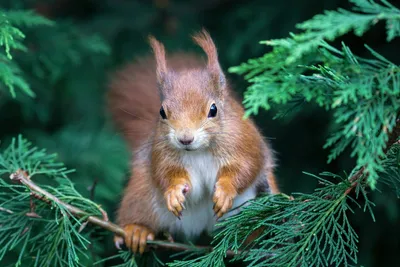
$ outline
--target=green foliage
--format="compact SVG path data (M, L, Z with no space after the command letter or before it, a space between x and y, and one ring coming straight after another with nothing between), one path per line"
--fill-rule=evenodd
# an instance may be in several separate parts
M332 177L342 182L333 183L320 177L316 177L323 186L312 194L305 194L297 193L290 197L285 195L265 196L252 201L237 214L219 224L220 229L214 238L215 247L213 252L189 261L179 261L169 264L169 266L224 266L225 251L231 249L237 252L241 250L245 251L235 256L233 260L244 260L247 266L348 266L357 262L357 248L358 236L348 220L348 212L354 212L350 205L356 201L347 195L352 186L346 179L326 172L323 176ZM251 244L244 243L254 229L266 229ZM360 185L360 190L364 191L364 185Z
M22 69L28 58L34 62L29 62L35 76L42 79L47 79L53 84L59 81L65 74L65 68L69 65L79 65L86 59L84 55L91 54L108 54L110 50L101 37L95 34L87 35L80 30L70 26L70 23L61 23L57 24L31 11L19 10L1 10L0 33L0 45L5 47L5 55L0 54L0 79L8 88L12 96L16 98L16 93L15 89L18 88L31 97L36 96L26 79L31 77L26 77ZM39 40L42 36L40 35L52 36L52 38L43 38L44 42L39 46L31 41L28 48L22 41L27 37L20 29L31 30L34 26ZM25 53L30 52L34 53L13 58L11 54L11 49ZM57 47L60 53L54 54L53 47ZM43 29L38 26L53 26L50 28Z
M157 267L161 266L165 266L165 265L158 257L154 251L151 251L142 255L135 255L130 251L119 251L117 254L107 258L105 258L93 264L96 266L109 260L118 258L122 260L122 263L117 265L111 265L114 267L129 267L150 266ZM153 243L162 243L162 241L153 241Z
M2 225L0 229L0 262L10 250L20 249L17 265L30 266L85 266L84 261L90 241L88 239L88 232L81 232L83 221L78 219L62 204L39 194L35 196L22 185L10 183L9 175L16 173L20 169L27 172L29 179L33 180L45 190L55 196L59 200L83 209L87 212L87 216L94 215L102 216L98 205L78 193L71 182L67 177L68 171L63 164L56 162L56 155L48 155L45 150L40 150L21 137L13 140L9 147L5 148L0 157L0 187L2 188L0 196L1 207L0 214L0 221ZM35 198L43 198L47 201L40 200ZM37 182L43 180L45 184Z
M12 96L15 97L16 95L15 89L18 88L30 96L35 96L29 85L24 79L19 66L12 60L11 49L19 50L25 52L29 51L22 41L25 37L24 33L20 29L19 27L30 27L46 25L47 26L54 25L51 21L32 12L33 11L9 10L0 10L0 46L3 46L5 50L5 55L0 53L0 81L7 86Z
M2 47L3 45L7 56L11 61L12 57L10 52L11 48L20 50L27 51L27 48L21 43L21 39L25 39L25 36L18 27L30 27L46 25L49 26L54 24L51 21L43 17L38 15L31 11L13 10L8 11L4 10L1 10L1 19L0 44Z
M373 1L359 0L352 2L357 6L353 9L363 14L343 10L327 12L323 15L319 15L296 26L304 32L294 34L289 38L262 42L274 47L271 52L258 59L253 59L237 67L233 67L229 71L240 74L246 74L245 77L251 84L245 95L244 105L247 109L247 115L258 113L259 108L271 109L271 104L290 104L292 108L305 102L314 102L327 110L332 110L335 121L341 127L326 141L325 148L332 147L328 162L332 161L348 147L352 147L352 156L356 156L357 164L354 169L365 167L369 174L368 179L369 185L374 189L378 176L378 172L382 171L382 157L388 135L396 123L397 113L400 109L400 66L391 62L367 46L374 59L367 59L355 56L347 46L343 44L341 52L328 44L325 40L333 40L353 29L357 35L362 35L373 24L379 20L386 20L392 25L387 33L388 41L400 35L397 30L400 24L400 10L384 1L380 5Z
M294 64L305 55L316 50L320 45L321 41L325 40L332 41L341 36L351 31L358 36L362 36L370 27L381 20L386 21L387 29L387 40L390 41L396 37L400 36L400 10L395 7L386 1L382 1L381 5L372 0L349 0L356 6L352 9L356 12L340 9L336 11L327 11L323 14L317 15L311 19L296 25L302 32L298 34L291 34L291 38L280 39L261 42L272 46L283 47L291 50L284 63L288 65Z
M397 198L400 198L400 144L398 141L396 144L392 146L390 150L388 151L387 156L382 162L382 165L384 169L384 171L381 176L382 183L383 183L389 186L392 190L396 194Z

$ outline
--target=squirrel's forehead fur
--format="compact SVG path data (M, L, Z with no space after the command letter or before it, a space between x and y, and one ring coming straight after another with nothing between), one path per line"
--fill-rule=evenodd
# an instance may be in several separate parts
M174 74L169 82L169 89L164 91L164 99L163 104L173 118L184 114L188 115L191 114L202 117L208 115L206 114L209 110L209 106L213 102L217 101L215 92L209 75L206 71L200 70L190 70Z
M166 102L171 104L175 102L176 104L193 100L198 103L203 102L208 102L212 100L216 100L216 92L209 74L205 71L201 70L189 70L187 71L175 73L169 77L168 88L167 90L164 90L164 98Z

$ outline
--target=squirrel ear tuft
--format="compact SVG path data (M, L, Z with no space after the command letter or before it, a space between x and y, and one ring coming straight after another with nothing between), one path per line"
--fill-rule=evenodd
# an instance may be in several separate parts
M150 44L154 53L156 61L157 69L156 68L158 83L163 84L167 71L167 66L164 45L152 36L150 35L148 38Z
M207 67L214 81L216 86L221 90L223 90L225 86L225 77L223 71L222 71L218 60L218 56L216 47L211 37L208 32L203 28L202 31L196 34L192 37L195 43L199 45L203 49L207 56L208 60Z

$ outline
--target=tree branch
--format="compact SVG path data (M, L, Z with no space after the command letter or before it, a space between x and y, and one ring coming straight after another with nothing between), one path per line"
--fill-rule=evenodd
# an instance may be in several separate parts
M23 170L20 169L10 175L10 179L14 181L18 182L24 185L31 190L33 196L34 196L38 199L47 203L52 203L48 201L56 202L58 204L63 206L72 214L80 218L85 218L89 222L104 229L112 232L117 235L121 236L125 238L125 231L119 226L105 219L100 218L96 216L92 216L88 214L84 211L74 206L69 204L62 201L58 198L45 190L36 184L31 180L29 175ZM202 250L206 252L211 252L214 248L210 246L193 246L180 243L175 243L159 240L158 240L148 242L148 247L158 249L156 248L160 248L177 251L198 250ZM232 257L237 253L229 249L226 253L227 256ZM4 211L9 213L13 212L0 207L0 211ZM104 217L104 210L100 210Z

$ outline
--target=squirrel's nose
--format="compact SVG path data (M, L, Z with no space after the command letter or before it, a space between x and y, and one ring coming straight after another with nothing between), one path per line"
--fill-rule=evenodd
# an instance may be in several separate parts
M192 136L185 136L180 138L179 137L179 142L184 145L188 145L192 143L194 139L194 137Z

